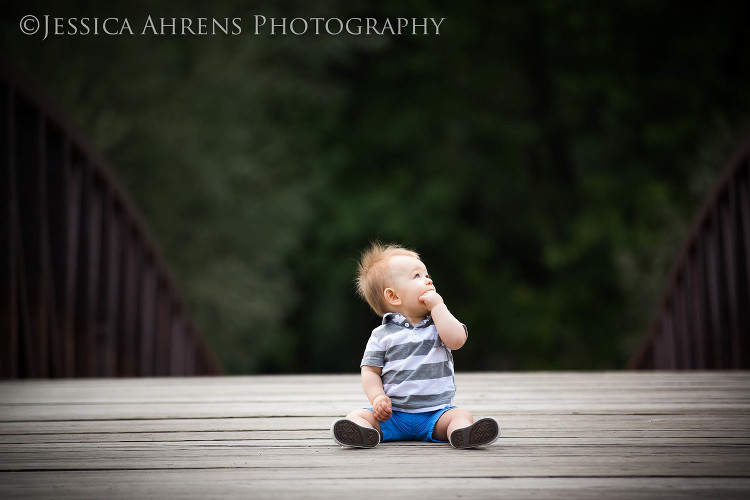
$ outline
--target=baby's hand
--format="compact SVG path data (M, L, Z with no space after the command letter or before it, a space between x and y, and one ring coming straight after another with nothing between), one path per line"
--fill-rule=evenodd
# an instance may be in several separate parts
M430 290L419 297L418 301L422 302L429 311L432 311L433 308L443 303L442 297L434 290Z
M373 402L373 413L378 421L382 422L391 418L392 414L391 399L384 395L380 395L375 398Z

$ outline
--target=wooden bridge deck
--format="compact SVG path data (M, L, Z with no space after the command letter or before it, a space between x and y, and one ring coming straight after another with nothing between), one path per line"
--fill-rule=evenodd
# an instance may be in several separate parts
M488 498L687 498L710 495L722 498L750 498L750 372L591 372L583 373L458 373L458 403L478 415L497 415L504 429L500 441L483 450L454 450L447 445L419 443L383 444L371 451L336 447L328 435L332 419L366 403L357 375L19 381L0 382L0 498L36 497L55 498L204 498L213 497L276 498L342 497L411 498L447 497Z

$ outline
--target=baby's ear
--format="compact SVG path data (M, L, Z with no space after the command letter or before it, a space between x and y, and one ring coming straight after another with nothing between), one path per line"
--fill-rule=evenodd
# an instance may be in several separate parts
M401 300L398 295L396 291L391 288L385 288L384 293L385 301L392 305L401 305Z

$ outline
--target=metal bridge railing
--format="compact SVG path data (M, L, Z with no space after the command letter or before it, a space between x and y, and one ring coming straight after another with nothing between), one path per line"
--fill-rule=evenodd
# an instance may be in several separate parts
M220 373L220 368L186 311L164 262L137 211L112 176L109 168L77 131L37 93L28 91L29 86L0 71L0 310L0 378L187 375Z
M750 368L750 136L730 161L711 195L698 215L669 279L663 298L644 342L630 363L630 368L663 369L729 369Z

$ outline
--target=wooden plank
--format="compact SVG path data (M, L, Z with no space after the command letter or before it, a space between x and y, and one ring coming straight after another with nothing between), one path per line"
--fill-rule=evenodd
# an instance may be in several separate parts
M172 433L165 438L161 433L152 434L142 433L127 439L131 435L93 434L72 436L58 435L59 439L46 440L51 436L38 436L34 439L23 439L19 442L14 442L17 438L5 436L2 454L22 454L30 456L48 453L52 447L56 453L72 455L82 450L94 449L98 452L108 452L125 453L133 451L147 450L154 455L168 455L184 449L195 450L223 449L227 456L237 455L242 456L247 448L264 448L270 452L284 448L307 446L335 447L328 430L317 429L301 431L278 430L274 431L247 431L228 433ZM550 447L550 452L574 455L592 455L609 454L608 447L622 447L620 456L656 448L663 450L678 450L676 454L687 454L699 447L707 454L723 454L738 446L747 447L750 443L750 438L727 437L719 438L715 437L699 438L680 435L664 438L623 436L618 437L591 435L579 437L539 436L519 436L506 432L502 437L503 450L494 450L505 456L526 454L541 447ZM420 442L384 443L383 448L398 446L423 446ZM448 445L428 443L424 446L450 449ZM403 450L393 449L389 453L401 454ZM288 452L306 454L307 450ZM221 439L207 439L218 435Z
M59 420L165 419L194 418L205 418L293 416L342 416L354 409L366 406L365 402L351 404L345 401L332 401L328 403L318 403L301 400L291 400L276 402L236 402L149 404L105 405L96 404L82 405L4 405L0 407L0 421ZM562 406L559 402L511 401L504 403L481 401L469 401L457 398L455 402L478 415L504 414L519 412L541 412L560 415L569 414L587 414L607 416L627 414L664 415L694 411L706 414L718 414L728 411L750 411L750 402L739 404L730 401L705 404L699 400L679 402L659 402L647 403L631 401L621 401L603 402L598 405L571 402Z
M243 430L148 432L126 432L53 434L35 433L0 434L0 445L40 445L47 446L57 443L93 443L109 445L115 443L215 442L224 442L221 444L249 447L287 447L293 445L331 445L329 426L331 419L325 417L325 423L313 429L286 429L266 430L250 426ZM503 433L503 446L642 446L656 442L661 446L669 444L674 446L695 445L705 446L750 445L750 430L735 430L719 432L712 430L702 432L677 430L670 431L658 430L635 431L631 430L608 430L597 433L576 433L570 429L556 429L550 432L543 429L518 429L512 427ZM30 449L17 447L16 451ZM507 418L502 425L507 426ZM9 446L6 451L14 451Z
M198 337L198 332L190 325L186 325L185 344L185 356L184 365L185 373L195 373L195 369L197 360L197 348L195 339Z
M55 254L53 242L55 238L55 231L53 227L57 222L54 213L59 209L55 205L55 201L58 197L57 192L62 191L59 184L55 185L56 176L49 171L56 168L61 169L59 158L61 151L61 144L54 132L50 128L45 116L40 114L40 153L42 157L40 168L39 186L41 210L40 243L42 284L44 317L43 321L47 344L48 368L47 376L61 376L64 372L62 355L63 351L61 341L62 333L59 326L56 276L55 271Z
M724 284L727 307L727 343L731 354L728 356L729 368L741 369L741 345L739 325L740 321L738 306L739 301L738 296L738 268L740 264L738 260L737 251L739 244L739 228L735 220L736 204L735 191L732 185L727 187L727 199L720 201L718 208L722 225L723 251L723 256L725 276Z
M561 437L579 438L594 435L600 440L611 436L654 437L746 437L750 432L747 421L743 421L744 412L726 412L719 415L697 415L693 414L660 416L620 415L615 418L602 418L598 415L556 415L519 413L501 415L504 437L520 436L533 437ZM304 431L322 430L328 432L332 417L328 416L316 417L279 417L155 420L56 421L0 422L0 435L9 439L23 439L18 436L46 436L59 434L67 436L74 441L77 435L96 433L102 437L106 434L133 435L136 439L139 434L159 434L164 435L182 433L220 432L228 436L233 432Z
M706 494L741 498L750 495L750 372L466 373L457 374L458 403L477 413L497 415L504 431L497 444L480 450L453 450L448 444L386 443L370 451L339 448L329 437L332 418L365 403L357 374L300 376L9 381L0 383L0 497L164 497L249 496L253 498L327 498L362 491L365 484L375 488L377 477L387 477L388 497L413 496L417 484L442 497L558 497L689 498Z
M711 368L726 368L722 332L721 299L719 294L721 290L719 278L720 269L719 254L719 235L718 216L715 210L708 221L704 235L707 260L708 309L709 325L711 336L711 344L713 356Z
M705 294L703 238L696 238L694 245L694 251L687 267L686 271L692 292L689 324L691 325L692 334L690 340L694 349L693 368L701 370L709 367L710 359L710 344L706 339L705 315L706 301Z
M321 477L301 479L291 476L281 481L265 478L248 478L244 470L174 470L170 471L121 471L103 479L101 474L84 471L37 473L11 473L3 475L12 486L0 484L0 492L8 498L28 495L29 491L38 491L41 496L60 498L94 498L106 490L108 498L150 498L166 496L176 498L205 498L223 496L260 499L297 498L347 498L357 491L376 491L383 488L383 480L379 478L360 478L354 484L343 482L329 473ZM690 498L717 495L721 498L742 498L750 487L747 480L711 478L556 478L539 476L521 478L505 477L452 479L439 477L429 478L387 479L387 497L394 499L471 497L476 498L614 498L632 499L647 498Z
M744 320L744 324L741 349L742 357L742 366L746 367L750 366L750 316L747 312L750 308L750 158L746 158L743 162L741 173L737 177L739 221L740 229L742 236L742 245L745 251L737 257L745 263L745 276L737 279L746 283L744 299L738 306L740 310L745 312L742 317Z
M3 94L0 98L0 187L4 201L0 205L0 238L6 243L0 246L0 341L4 347L0 353L0 375L4 378L16 378L19 374L18 365L19 331L18 303L19 305L17 272L18 264L16 237L18 233L16 229L18 208L17 203L16 168L15 93L12 87L4 82L0 85Z
M518 384L523 388L532 387L553 392L539 384L550 384L575 388L612 387L630 387L638 390L651 387L683 387L688 388L712 386L744 386L750 379L750 371L692 371L612 371L572 372L509 372L505 373L487 372L474 373L463 371L456 374L457 384L472 384L476 387L484 387L497 381ZM242 386L272 392L284 387L291 388L319 387L321 383L336 388L354 385L360 390L360 376L351 374L286 375L213 377L176 377L124 379L120 378L102 379L12 381L0 381L0 389L12 386L25 386L25 391L45 387L56 391L66 387L75 388L147 388L151 387L162 388L167 393L174 387L193 387L234 388ZM453 354L459 367L461 350Z
M169 366L171 354L170 348L171 332L170 320L172 307L172 299L169 293L168 285L165 279L161 278L158 281L157 305L156 334L155 342L156 346L155 375L160 376L164 376L169 375L170 371L170 366Z
M386 443L372 450L345 449L337 446L330 440L290 440L285 444L253 446L244 441L143 442L71 443L7 445L0 452L0 467L4 470L61 470L159 468L196 468L237 467L243 468L296 467L308 465L312 468L328 466L353 469L348 472L357 474L357 461L388 460L388 477L409 477L428 474L434 464L449 459L456 473L476 477L484 476L500 462L505 466L527 467L534 461L544 465L549 475L673 475L677 473L687 476L746 476L750 467L746 444L725 442L711 445L662 443L652 440L633 441L627 445L580 445L572 442L556 444L554 440L530 442L527 438L517 441L503 438L498 445L479 450L454 450L448 444L432 443ZM423 455L425 463L414 464L399 472L391 467L397 464L407 465L416 452ZM610 468L613 464L620 464L621 470ZM527 470L522 474L533 474L535 470Z
M256 379L239 377L225 378L145 379L50 380L46 381L0 383L0 405L17 404L47 405L54 403L72 404L97 403L171 403L258 402L313 401L324 395L327 401L349 401L353 404L366 403L357 375L334 377L316 377L297 382L293 379L280 377L278 381L265 377ZM563 403L574 397L573 403L621 402L627 399L657 403L666 398L671 398L676 401L663 403L696 402L709 403L726 401L745 404L750 398L750 378L731 372L724 372L721 385L712 382L716 376L706 372L698 379L689 375L669 377L654 374L652 379L629 376L615 378L605 373L592 373L590 377L598 382L584 383L563 374L545 377L535 376L522 383L517 377L487 374L457 374L458 398L467 401L485 401L490 398L506 403L527 401L539 403L541 399Z
M74 155L70 141L66 140L64 145L65 155L65 185L66 211L67 221L65 225L67 229L66 234L65 254L67 259L65 267L65 285L63 317L64 327L64 344L65 376L75 376L77 347L76 346L75 319L75 310L77 306L76 296L78 272L78 255L81 206L83 202L83 190L84 174L83 169Z
M154 363L155 341L157 284L158 280L157 269L152 257L144 254L143 269L141 277L140 303L139 314L140 318L139 325L138 344L140 348L138 352L138 374L142 376L154 376Z
M36 239L37 243L35 268L37 267L34 286L36 303L35 324L34 328L36 337L35 345L37 366L36 371L39 377L45 378L50 375L51 354L50 323L50 311L51 307L50 292L51 284L49 267L47 258L49 254L48 226L46 200L46 178L45 174L46 154L46 147L45 118L41 112L37 111L34 115L35 120L36 164L34 168L36 180L35 194L30 197L35 200L34 207L36 223Z
M117 375L117 363L116 354L117 350L118 326L117 320L120 301L119 297L121 269L120 265L122 248L120 231L121 225L121 218L115 207L114 194L109 190L105 190L103 194L104 198L104 249L102 253L100 292L102 298L99 303L98 317L100 322L101 333L97 346L98 350L97 361L97 372L99 377L112 377Z
M234 468L247 470L248 477L285 478L292 469L295 477L317 477L323 468L341 478L388 477L525 477L543 475L550 477L669 477L748 477L750 457L738 452L738 447L672 446L633 446L612 448L604 446L506 446L502 443L482 450L454 450L448 444L430 443L387 443L371 450L343 449L329 440L328 444L314 446L297 444L285 447L224 446L220 443L122 443L118 446L92 444L73 447L63 443L34 451L29 444L22 453L4 449L0 453L0 471L81 470L113 470Z
M137 372L137 360L136 353L138 306L138 298L140 267L140 248L135 229L130 223L125 223L123 230L123 246L124 250L123 261L123 291L121 295L122 305L120 309L123 327L119 341L118 350L118 374L125 377L134 376Z
M82 315L77 319L78 329L78 337L76 345L78 349L77 375L91 377L99 375L97 365L99 320L97 314L101 297L100 288L100 267L102 243L103 197L101 190L100 181L95 174L94 169L87 165L85 169L84 210L82 228L81 254L84 265L80 267L78 300L81 304L78 310Z
M673 311L674 315L675 331L675 360L679 369L689 369L692 365L692 352L690 338L688 331L687 310L688 306L687 301L687 285L684 270L680 275L675 286L673 298L674 307Z

